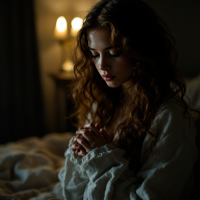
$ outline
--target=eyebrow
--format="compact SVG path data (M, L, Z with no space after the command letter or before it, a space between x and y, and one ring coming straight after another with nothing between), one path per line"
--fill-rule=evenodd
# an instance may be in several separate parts
M112 49L113 47L114 46L110 46L104 49L105 50ZM94 49L88 46L89 49L92 50L97 50L95 49Z

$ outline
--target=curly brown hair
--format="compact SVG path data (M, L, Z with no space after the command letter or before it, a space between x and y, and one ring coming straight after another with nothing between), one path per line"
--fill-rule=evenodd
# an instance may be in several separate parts
M144 2L139 0L100 0L89 12L85 18L83 25L77 36L77 43L74 56L75 62L74 72L76 80L72 87L72 94L75 104L75 111L70 117L75 116L79 120L75 125L77 129L85 124L89 113L91 114L91 120L94 124L99 123L103 128L112 119L115 109L123 100L124 94L121 86L116 88L110 88L100 76L94 64L88 45L87 33L92 29L101 28L108 30L111 36L111 43L114 47L120 44L120 52L124 55L134 60L135 64L133 66L135 69L132 78L134 83L130 89L134 91L125 105L123 111L127 117L117 128L120 138L112 142L117 146L127 151L127 155L131 157L130 167L135 171L138 171L140 167L141 149L146 134L150 134L153 138L152 144L148 150L152 150L156 142L156 136L149 130L158 111L162 104L174 95L179 95L185 106L186 112L188 106L184 100L186 87L176 66L177 55L174 47L175 43L166 25L160 17L158 17L154 10ZM93 104L97 106L96 110L91 109Z

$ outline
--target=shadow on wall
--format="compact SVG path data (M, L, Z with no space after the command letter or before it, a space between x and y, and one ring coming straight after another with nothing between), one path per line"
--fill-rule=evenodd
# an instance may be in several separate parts
M156 10L158 14L167 24L172 35L176 41L176 48L178 52L178 62L177 62L179 69L183 70L182 73L184 77L191 78L197 76L200 72L200 36L199 38L200 32L200 14L199 10L200 6L200 1L196 0L190 0L192 1L184 0L161 0L163 1L157 0L142 0L147 3L151 6Z

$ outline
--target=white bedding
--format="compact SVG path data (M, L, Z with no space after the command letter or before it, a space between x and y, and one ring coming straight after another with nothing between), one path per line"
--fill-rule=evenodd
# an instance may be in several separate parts
M0 200L25 200L32 199L30 200L43 199L49 199L56 200L55 196L50 194L56 194L59 187L56 186L59 184L58 173L64 164L65 159L63 154L68 146L69 139L75 134L68 132L70 133L57 134L59 133L48 134L42 138L35 137L31 137L4 145L0 145Z

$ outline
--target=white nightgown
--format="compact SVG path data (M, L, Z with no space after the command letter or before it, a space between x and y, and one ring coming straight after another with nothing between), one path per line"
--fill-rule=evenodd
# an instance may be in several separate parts
M198 155L195 139L197 130L194 120L190 112L184 116L184 108L178 97L173 97L165 104L166 108L160 111L150 129L157 138L157 142L152 152L147 155L141 161L142 167L136 175L129 167L130 158L127 158L125 150L118 148L111 143L95 149L89 152L85 157L81 158L75 155L71 148L74 136L70 141L69 146L65 153L66 160L65 165L61 170L59 174L59 178L62 188L60 196L65 200L134 200L138 199L147 200L189 200L191 195L193 184L193 167ZM147 134L144 140L142 148L142 153L150 145L152 140L151 136Z

